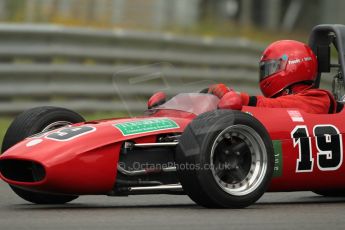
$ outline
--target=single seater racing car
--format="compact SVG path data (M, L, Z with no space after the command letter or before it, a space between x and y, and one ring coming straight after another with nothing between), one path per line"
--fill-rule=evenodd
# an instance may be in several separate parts
M241 111L216 109L219 99L211 94L199 93L179 94L163 104L147 111L145 115L140 117L86 121L77 113L66 109L47 106L31 109L19 115L10 126L4 138L0 160L0 177L9 184L15 193L27 201L40 204L62 204L73 200L82 195L93 194L115 196L123 196L139 194L186 194L199 205L210 208L241 208L253 204L266 192L289 191L312 191L325 196L345 196L345 175L343 135L345 131L344 110L331 114L309 114L297 109L244 107ZM319 25L313 29L310 39L310 44L318 58L319 66L316 87L320 84L321 73L330 71L333 66L339 70L335 78L333 92L337 94L337 88L342 87L345 67L344 45L345 41L345 25ZM338 64L330 64L330 44L335 46L339 54ZM341 103L342 95L336 95Z

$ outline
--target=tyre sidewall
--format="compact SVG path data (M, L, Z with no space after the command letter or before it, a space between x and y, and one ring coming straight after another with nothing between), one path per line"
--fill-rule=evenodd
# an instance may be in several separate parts
M185 138L181 138L182 142L180 146L180 154L179 158L184 160L189 163L199 165L202 167L206 165L210 166L211 160L210 153L215 139L221 131L228 127L239 124L247 126L255 130L262 139L266 147L267 159L267 169L264 177L260 185L253 191L246 195L240 196L236 196L229 194L222 189L215 180L213 175L211 169L195 170L191 172L191 175L196 177L200 187L210 200L208 203L213 202L215 207L237 207L239 208L247 206L253 203L262 196L262 195L267 189L268 185L273 173L273 166L274 160L272 143L266 130L259 121L250 115L238 111L218 110L217 111L206 113L198 117L198 121L191 123L184 132ZM185 177L188 172L185 172L184 175ZM190 143L186 144L188 139Z

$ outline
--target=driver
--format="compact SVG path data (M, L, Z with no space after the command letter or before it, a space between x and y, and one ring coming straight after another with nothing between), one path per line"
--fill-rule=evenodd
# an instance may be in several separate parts
M251 96L244 92L238 93L221 83L213 85L208 88L207 92L215 95L221 99L217 108L226 109L241 110L243 106L251 106L273 108L297 108L309 113L321 114L334 113L340 111L344 105L337 103L332 94L326 90L313 88L317 73L317 60L315 55L310 48L310 47L303 43L291 40L282 40L273 43L267 47L262 56L260 62L260 88L264 96ZM166 102L166 96L164 92L158 92L151 97L147 104L149 109Z
M310 47L303 43L291 40L282 40L273 43L267 47L262 56L260 62L260 88L264 96L251 96L246 93L237 93L223 84L216 84L209 87L208 92L215 95L221 99L217 107L224 109L230 109L241 110L243 106L250 106L276 108L296 108L309 113L320 114L334 113L342 108L337 108L337 103L332 94L326 90L313 88L315 79L317 75L317 60L315 55L310 48Z

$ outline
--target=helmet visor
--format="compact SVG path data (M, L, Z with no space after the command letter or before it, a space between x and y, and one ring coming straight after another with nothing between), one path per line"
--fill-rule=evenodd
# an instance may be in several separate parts
M287 60L279 59L270 59L272 60L261 61L260 64L260 81L261 81L271 75L286 69Z

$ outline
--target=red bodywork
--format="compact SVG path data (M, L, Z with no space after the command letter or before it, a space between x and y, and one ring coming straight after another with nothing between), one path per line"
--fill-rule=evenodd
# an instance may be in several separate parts
M40 191L63 194L74 194L78 195L89 194L106 194L113 189L116 180L117 168L121 145L126 139L139 143L155 143L157 134L171 133L182 133L186 126L200 113L214 109L218 99L211 95L207 95L211 99L207 103L203 100L176 101L186 107L173 110L163 105L156 113L142 117L93 121L73 125L72 127L88 126L96 128L91 132L67 141L58 141L45 138L49 133L56 132L56 129L40 136L28 138L17 144L0 156L0 161L11 159L28 160L40 163L45 168L45 176L43 180L36 182L22 182L9 180L1 174L1 178L9 184ZM313 128L317 125L332 125L338 129L342 148L343 136L345 125L343 121L345 111L335 114L309 114L293 109L243 107L242 111L247 112L259 120L266 128L272 140L279 145L275 148L276 156L275 168L277 172L272 180L269 191L287 191L329 189L345 188L345 182L343 178L345 167L343 163L343 155L341 155L341 161L336 169L324 171L320 170L317 162L318 152L313 135ZM171 129L161 130L125 136L113 125L133 121L163 118L172 119L179 127ZM296 167L300 154L299 145L295 143L291 136L292 131L298 126L308 130L312 150L313 168L307 172L296 172ZM186 111L188 107L194 110Z

